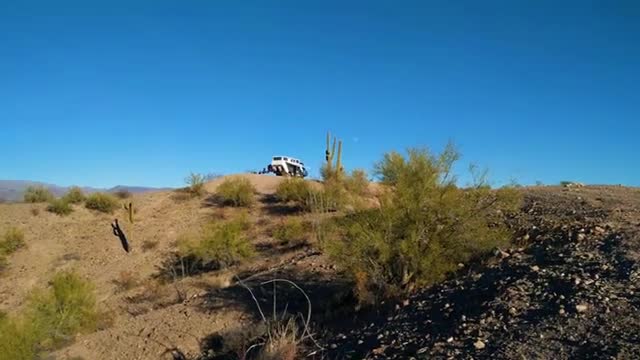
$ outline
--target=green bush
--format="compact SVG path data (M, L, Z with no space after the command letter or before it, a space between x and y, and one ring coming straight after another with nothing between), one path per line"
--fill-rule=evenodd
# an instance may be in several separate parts
M185 178L185 181L188 186L185 190L191 195L195 197L199 197L205 194L205 190L204 186L207 179L205 175L197 173L190 173L190 175Z
M14 317L0 316L0 357L14 360L30 360L38 358L40 351L53 349L68 341L77 333L95 330L98 317L95 298L93 292L93 285L72 272L62 272L55 275L49 289L34 291L28 299L25 309Z
M223 205L228 205L236 207L247 207L253 204L255 200L254 195L256 191L251 182L245 178L237 177L239 178L229 178L223 181L218 187L216 191L216 195Z
M64 199L55 199L50 202L47 208L47 211L54 213L58 215L63 216L70 214L70 213L74 211L69 202L68 202Z
M95 193L88 196L85 201L85 208L98 211L105 213L113 213L119 206L118 200L112 195L105 193Z
M30 360L37 359L37 347L39 340L38 333L34 324L29 323L26 319L22 318L15 319L5 316L0 318L0 344L0 359L23 360Z
M55 198L51 191L43 186L30 186L25 190L24 197L24 201L28 203L35 203L48 202Z
M253 246L247 237L246 232L249 227L249 221L243 216L231 221L220 223L210 223L205 225L197 232L183 236L178 241L178 247L180 256L185 257L192 257L206 263L216 263L222 268L236 264L254 255L255 252Z
M273 231L272 236L283 243L288 244L298 244L304 242L307 238L309 234L310 229L309 224L305 222L299 218L289 218L276 226Z
M449 147L439 156L433 156L427 150L410 149L407 158L397 153L386 154L376 166L376 171L382 182L390 190L380 196L381 204L379 208L359 211L334 221L324 243L328 254L351 275L356 285L356 291L363 303L375 302L385 297L406 293L416 288L430 285L443 279L446 274L456 269L458 264L466 261L508 241L510 234L499 218L500 211L515 211L520 201L518 193L507 188L495 191L482 184L476 184L471 188L463 189L456 186L456 178L451 173L452 166L458 158L458 154L453 147Z
M345 186L347 190L350 194L354 196L358 196L362 197L368 195L369 191L369 181L365 170L357 169L352 171L351 175L345 178Z
M292 202L301 205L305 204L308 200L312 192L311 187L308 182L302 179L298 178L287 178L280 182L276 189L275 195L278 200L285 203Z
M7 230L4 234L0 243L0 254L8 255L25 246L24 238L24 234L19 228L12 227Z
M7 230L0 240L0 271L4 270L9 264L8 256L19 249L25 246L24 235L22 231L18 228L12 227Z
M80 188L76 186L70 188L66 194L62 197L63 200L70 204L77 204L83 202L85 199L85 195L81 188Z
M97 325L98 315L93 285L73 272L64 271L55 274L50 283L50 288L45 291L36 291L30 296L28 309L31 322L37 326L37 330L42 333L41 338L41 345L47 348L52 348L67 340L78 332L91 331L95 329Z
M321 192L312 193L312 199L308 200L307 209L314 211L320 208L326 211L338 211L351 208L362 208L364 203L364 198L369 195L369 182L365 171L359 169L353 170L351 174L347 174L342 170L338 170L325 164L321 170L323 178L323 188Z

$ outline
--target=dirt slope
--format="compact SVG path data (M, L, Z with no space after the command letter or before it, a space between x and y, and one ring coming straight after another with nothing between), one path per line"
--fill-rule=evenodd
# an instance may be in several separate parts
M51 274L57 270L71 268L95 282L100 307L109 311L110 325L106 330L79 337L75 344L59 352L58 357L81 356L87 359L156 359L168 347L178 346L186 351L199 352L198 340L217 328L228 328L242 319L242 312L229 310L213 315L194 310L186 300L178 299L177 291L170 288L155 289L153 279L171 251L178 236L208 220L232 216L234 209L222 209L212 206L209 198L182 200L176 199L174 191L139 194L125 201L132 201L137 211L134 224L127 224L124 210L119 210L112 216L88 210L81 206L74 206L74 212L68 216L61 217L46 211L46 204L0 204L0 232L11 226L17 226L25 232L26 247L11 255L9 267L0 278L0 310L11 313L22 305L31 289L46 286ZM127 255L111 232L110 222L117 216L130 240L133 250ZM254 175L243 175L250 179L261 194L273 193L280 179L274 177ZM179 291L190 297L203 292L208 285L206 277L195 281L187 279L181 282ZM115 283L124 277L131 278L141 283L129 291L120 291ZM222 178L205 185L208 191L214 192ZM153 244L154 248L146 251L142 248L144 243ZM253 209L257 221L262 204ZM220 282L214 275L213 284Z
M205 338L212 334L227 334L255 328L257 311L246 291L233 282L235 274L257 288L261 280L279 277L294 280L308 292L314 303L315 330L327 350L321 355L328 359L393 358L552 358L600 357L637 358L640 354L636 329L640 326L640 288L637 263L640 252L640 190L620 187L589 187L573 189L547 187L523 189L527 200L522 212L511 220L522 247L496 254L488 266L469 266L447 282L413 295L403 307L373 314L356 312L344 293L348 288L335 269L313 245L293 246L281 244L270 237L270 229L288 216L299 216L275 205L270 199L281 178L258 175L235 175L247 177L257 189L260 201L250 210L251 238L259 254L246 265L186 278L176 273L175 282L160 286L155 277L170 270L167 266L177 238L205 221L229 218L240 210L220 208L210 196L198 199L180 200L173 191L138 194L131 199L137 211L134 225L121 221L134 249L127 255L111 232L110 223L114 217L125 219L124 209L113 215L100 214L78 207L67 218L45 212L45 205L0 204L0 233L10 226L18 226L25 231L27 247L10 256L10 266L0 278L0 311L13 312L20 308L31 288L45 286L54 271L71 267L95 283L101 309L107 310L109 320L99 332L77 336L75 342L53 354L57 359L148 359L171 358L170 348L177 348L190 357L210 358ZM306 311L294 294L280 293L290 311ZM257 297L267 305L271 293L257 289ZM138 282L126 290L117 285L127 278ZM207 183L206 190L212 194L223 178ZM577 305L587 305L587 311L578 310Z

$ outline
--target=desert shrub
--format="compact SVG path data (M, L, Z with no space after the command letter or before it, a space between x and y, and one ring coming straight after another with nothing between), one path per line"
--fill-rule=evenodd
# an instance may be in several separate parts
M193 258L204 263L212 263L221 268L227 267L238 263L254 255L254 250L253 246L245 234L250 224L244 215L233 220L221 223L213 222L206 224L197 232L185 235L178 240L178 247L180 256Z
M132 195L132 193L128 190L124 189L120 189L114 192L113 191L113 195L120 199L126 199L131 197Z
M4 270L9 264L8 256L19 249L25 246L24 238L24 234L19 228L12 227L7 230L0 239L0 271Z
M308 182L302 179L298 178L286 178L285 180L281 181L279 185L277 186L275 195L278 200L285 203L292 202L301 205L305 203L308 199L312 191L312 190Z
M362 302L376 302L382 297L406 293L416 288L430 285L443 279L445 275L457 268L457 264L465 262L488 251L494 247L507 242L510 234L499 218L500 211L515 211L520 201L517 193L507 188L494 191L480 183L466 189L456 187L456 178L451 173L452 166L458 158L458 154L451 145L437 157L425 150L410 149L406 157L396 153L386 154L376 166L376 173L389 190L381 196L380 208L359 211L335 220L327 238L324 242L328 254L350 274L356 285L356 290Z
M324 181L322 190L313 194L309 201L307 208L312 212L328 212L344 210L348 206L352 205L354 197L352 197L346 187L345 176L338 176Z
M24 197L24 201L28 203L33 203L48 202L55 198L51 191L43 186L30 186L25 190Z
M50 288L45 291L37 291L32 294L29 300L28 315L27 315L41 333L41 345L48 348L56 346L79 332L90 331L96 328L98 317L93 285L73 272L64 271L55 274L50 283Z
M71 272L61 272L53 276L50 288L45 290L36 290L29 297L25 310L13 317L0 317L0 353L5 359L28 360L37 359L40 351L54 349L63 343L69 341L76 333L94 330L98 319L95 297L93 293L93 285Z
M37 358L37 346L39 339L38 333L35 326L22 317L12 318L5 316L0 318L0 344L0 358L4 359L19 360L32 360Z
M253 185L248 179L239 177L240 178L229 178L223 181L218 187L216 191L216 195L223 205L228 205L236 207L248 207L254 203L254 195L256 191Z
M305 241L309 234L310 229L309 224L303 221L302 219L294 217L295 218L289 218L275 227L273 231L272 236L283 243L288 244L290 243L295 244L301 243Z
M369 181L367 175L365 171L360 169L355 169L349 176L345 178L345 186L348 192L353 195L358 196L366 196L369 191Z
M98 211L105 213L113 213L119 206L118 200L113 196L109 194L98 192L100 193L95 193L88 196L85 201L85 208Z
M68 190L68 192L61 198L64 200L68 203L73 204L77 204L83 202L85 199L85 195L81 188L76 186L72 187Z
M335 180L327 180L321 189L315 189L310 186L309 182L298 178L290 178L283 181L278 185L275 195L278 201L289 203L293 203L301 209L308 212L321 213L338 210L342 208L346 202L347 194L343 183Z
M323 189L320 193L312 194L316 199L311 199L311 205L306 208L314 208L313 202L317 202L317 198L320 197L329 211L337 211L352 208L362 208L363 198L368 195L369 185L366 172L359 169L353 170L351 174L347 174L343 169L338 170L325 164L321 170L324 185Z
M38 216L40 213L40 209L36 207L32 207L30 210L31 214L34 216Z
M19 228L12 227L7 230L2 237L0 241L0 254L8 255L25 246L24 234Z
M347 174L346 174L342 165L338 169L337 164L330 164L326 162L320 167L320 173L321 177L324 182L332 180L336 180L337 181L342 182Z
M63 216L70 214L70 213L74 211L69 202L68 202L64 199L55 199L51 201L47 207L47 211L54 213L58 215Z
M204 186L207 179L205 175L197 173L190 173L190 175L185 178L185 182L187 185L186 191L192 196L196 197L202 196L206 192Z

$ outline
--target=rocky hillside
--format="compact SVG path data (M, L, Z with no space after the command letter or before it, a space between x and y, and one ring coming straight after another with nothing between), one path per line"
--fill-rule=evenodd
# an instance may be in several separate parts
M431 359L435 358L476 359L640 359L640 268L640 190L618 187L587 187L577 189L555 188L534 188L524 190L527 202L520 213L509 221L517 229L519 245L511 249L497 250L488 265L464 267L449 280L432 288L422 291L407 299L395 309L374 321L336 335L327 342L331 359Z

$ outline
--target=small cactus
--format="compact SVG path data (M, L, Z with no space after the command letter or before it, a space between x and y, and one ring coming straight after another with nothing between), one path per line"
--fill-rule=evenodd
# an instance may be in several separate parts
M128 216L130 223L134 223L133 213L134 215L133 203L131 202L128 204L124 204L124 209L128 212Z

